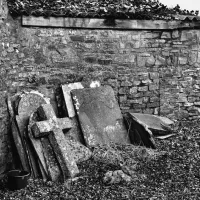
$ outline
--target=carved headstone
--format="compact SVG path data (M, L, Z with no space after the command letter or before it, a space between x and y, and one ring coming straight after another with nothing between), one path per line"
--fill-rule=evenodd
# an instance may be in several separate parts
M33 150L30 145L30 140L28 140L28 124L29 118L32 113L37 110L37 109L40 105L45 103L49 103L49 99L45 98L44 97L42 94L36 91L32 91L32 92L22 94L20 99L18 103L18 107L17 109L18 115L16 115L16 119L20 135L20 136L22 139L22 146L25 150L28 153L26 153L29 163L31 172L32 172L33 177L38 177L39 175L38 169L33 157Z
M84 137L87 146L94 146L97 144L109 144L111 141L117 143L130 143L129 137L123 122L123 118L119 107L117 102L115 98L113 89L109 86L105 86L103 87L91 88L72 90L72 94L75 106L78 116L81 127Z
M71 120L68 118L57 118L51 104L44 104L38 108L38 113L41 118L41 119L45 120L46 118L46 121L41 121L37 122L32 126L32 130L34 134L35 137L43 137L47 134L50 143L61 168L64 181L69 177L73 177L77 175L79 171L71 151L70 150L70 146L69 141L65 140L65 135L64 137L63 129L69 129L72 127Z

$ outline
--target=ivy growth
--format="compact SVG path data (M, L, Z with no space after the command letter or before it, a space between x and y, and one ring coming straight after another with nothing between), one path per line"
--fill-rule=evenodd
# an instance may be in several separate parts
M192 15L194 16L199 14L199 11L194 11L182 10L179 5L172 8L170 8L161 3L157 0L74 0L72 1L68 0L7 0L10 13L13 15L27 15L42 16L46 17L53 16L73 17L90 18L107 18L130 19L134 19L153 20L157 19L172 20L174 19L174 15Z

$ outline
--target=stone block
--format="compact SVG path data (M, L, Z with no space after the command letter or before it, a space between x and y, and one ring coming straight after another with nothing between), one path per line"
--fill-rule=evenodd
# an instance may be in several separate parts
M128 101L132 104L142 104L143 102L143 98L139 98L130 100Z
M128 90L128 88L126 87L121 87L118 92L120 94L127 94Z
M153 80L159 78L159 73L157 72L151 72L149 73L150 79L152 79Z
M180 65L184 65L187 64L187 57L179 57L179 63Z
M178 30L174 30L173 32L172 30L172 38L174 39L179 38L179 31Z
M146 62L146 66L149 67L154 66L156 61L154 57L155 56L151 56L147 58Z
M145 79L147 80L142 80L142 84L144 85L148 85L153 82L149 79Z
M142 87L138 87L138 90L139 92L143 92L148 91L148 86L144 86Z
M141 81L133 81L133 85L135 86L139 86L141 83Z
M146 62L147 58L146 57L138 56L137 57L137 63L138 67L145 67Z
M157 56L155 64L156 65L160 66L161 65L165 65L166 63L166 59L164 57L158 56Z
M149 91L159 90L157 89L159 89L159 85L157 85L151 84L153 85L149 85Z
M171 39L171 32L163 32L161 36L161 39Z
M137 87L131 87L130 90L130 94L134 94L137 93Z
M70 39L75 42L84 42L85 38L84 36L78 35L74 35L70 36Z
M119 102L122 103L126 102L127 100L127 96L125 95L121 96L119 96Z
M130 143L128 135L124 125L122 115L114 95L114 92L110 86L103 86L105 87L91 88L81 89L72 91L72 94L75 106L77 112L81 127L84 137L87 146L94 146L98 144L109 144L112 140L112 142L123 143Z
M129 81L125 80L127 81L122 81L121 84L122 87L128 87L133 85L133 83Z

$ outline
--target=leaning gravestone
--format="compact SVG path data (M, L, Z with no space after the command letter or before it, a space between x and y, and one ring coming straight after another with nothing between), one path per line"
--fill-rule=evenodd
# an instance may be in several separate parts
M29 164L33 177L38 177L39 175L37 164L35 163L35 159L32 157L34 156L30 144L30 140L28 140L28 130L27 130L29 118L32 113L37 110L38 107L42 104L44 104L49 103L49 99L44 97L43 94L40 93L36 91L30 91L32 92L25 93L20 96L20 99L18 103L17 111L18 115L16 115L16 119L20 135L20 136L22 139L23 148L24 148L27 153L27 157L29 161Z
M73 90L72 95L79 120L84 137L87 146L94 146L97 144L109 144L111 141L117 143L130 143L129 137L123 122L123 118L119 107L117 102L115 98L113 89L109 86L103 86L105 87L90 88Z
M74 159L73 153L74 152L70 151L70 146L69 141L65 140L65 135L64 137L63 129L70 129L72 126L71 120L68 118L57 118L55 113L51 104L43 104L37 110L39 115L43 121L36 122L31 128L36 138L40 138L46 136L47 136L55 155L61 169L64 181L68 178L76 176L79 172L78 168Z

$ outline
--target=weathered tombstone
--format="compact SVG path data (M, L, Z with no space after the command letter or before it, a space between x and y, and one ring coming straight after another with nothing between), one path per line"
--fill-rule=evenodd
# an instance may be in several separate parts
M16 115L16 119L19 130L20 135L22 139L22 145L26 152L27 158L29 162L30 169L33 176L34 177L38 177L39 175L39 170L34 158L33 149L31 149L30 142L30 141L28 138L28 128L27 130L29 118L32 113L37 110L37 109L40 105L45 103L49 103L49 99L45 98L44 97L42 94L36 91L32 91L32 92L22 94L20 99L18 103L18 106L17 111L18 115Z
M42 120L47 120L45 121L40 121L35 123L31 128L36 138L47 136L55 154L61 168L64 181L69 177L73 177L77 175L79 172L78 168L74 159L74 157L70 151L70 148L69 141L65 140L65 137L63 133L63 129L70 129L72 126L71 120L68 118L57 118L51 104L43 104L43 105L39 107L37 111Z
M119 107L117 102L115 98L113 89L109 86L105 86L103 87L91 88L72 90L72 94L75 106L78 116L81 127L84 137L87 146L94 146L97 144L109 144L111 141L117 143L130 143L129 137L123 122L123 118Z

